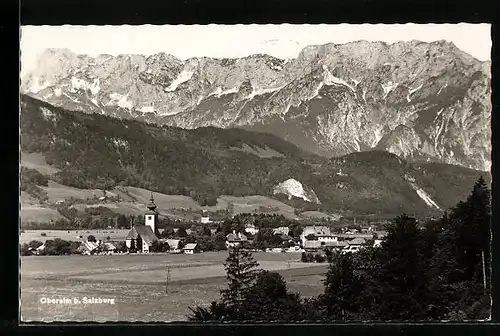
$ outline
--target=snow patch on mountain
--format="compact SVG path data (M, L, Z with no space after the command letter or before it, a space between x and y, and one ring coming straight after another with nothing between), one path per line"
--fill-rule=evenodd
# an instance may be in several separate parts
M398 83L394 83L390 81L386 84L381 84L382 87L384 91L384 98L395 88L398 86Z
M76 103L79 103L80 101L79 99L75 98L72 97L65 93L63 93L63 95L70 99L72 101Z
M238 92L238 88L231 88L223 91L221 87L217 87L216 90L215 90L206 97L214 96L219 97L220 97L224 95L236 93Z
M311 96L309 97L309 101L310 100L316 97L319 99L323 97L319 96L319 92L323 86L324 84L325 83L321 82L319 84L313 92Z
M54 92L57 97L60 97L62 94L62 90L60 88L56 88L55 90L54 88Z
M379 143L383 136L383 132L381 128L378 128L374 130L374 139L371 145L373 147L374 147Z
M258 89L254 89L251 94L245 97L244 99L252 99L256 96L261 95L268 93L275 92L283 88L283 86L280 86L282 87L263 89L264 88Z
M42 84L39 83L39 78L35 78L33 81L34 83L29 89L30 92L36 93L50 86L50 82L46 81Z
M426 192L416 185L416 183L412 182L410 182L411 187L415 190L418 195L429 207L433 207L439 210L440 210L440 208L432 199Z
M88 82L82 79L77 78L73 76L71 79L71 87L70 91L73 92L77 92L75 91L79 89L84 90L90 90L93 95L96 95L100 90L99 82L99 78L94 79L93 83L88 83Z
M109 97L112 100L105 105L116 105L120 107L128 109L132 109L133 107L133 103L128 100L128 95L123 95L115 92L110 94Z
M409 89L409 93L410 95L419 90L423 87L423 84L422 84L417 87L413 89Z
M165 91L170 92L175 91L179 85L189 80L193 76L194 72L195 71L187 71L183 70L178 76L177 78L173 80L169 86L164 89Z
M321 203L313 190L307 191L302 184L302 183L292 178L278 184L273 190L273 194L283 194L287 195L290 200L294 197L300 198L308 202L315 203Z
M323 65L323 69L325 70L325 75L324 84L327 85L332 85L336 84L339 85L343 85L349 88L354 92L356 90L344 80L341 78L335 76L329 71L327 67Z
M141 111L139 112L148 113L154 113L155 111L155 110L154 106L144 106L137 110Z
M444 88L445 89L447 86L447 84L444 84L438 91L436 94L440 94Z

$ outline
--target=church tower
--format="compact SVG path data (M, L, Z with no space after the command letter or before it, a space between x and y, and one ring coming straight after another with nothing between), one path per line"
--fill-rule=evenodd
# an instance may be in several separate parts
M145 225L151 227L151 229L155 234L157 233L156 229L156 225L158 221L158 213L156 210L156 206L154 202L153 194L151 191L151 196L149 204L147 205L148 211L146 211L145 216Z

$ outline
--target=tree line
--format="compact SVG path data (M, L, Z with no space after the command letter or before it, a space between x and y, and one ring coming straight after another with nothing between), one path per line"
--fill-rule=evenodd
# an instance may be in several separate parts
M402 321L473 320L489 318L491 285L490 270L491 263L490 244L490 192L483 178L479 178L469 196L439 218L421 223L406 214L400 215L387 225L387 235L379 248L368 247L354 254L332 254L324 282L324 293L312 298L302 298L298 293L290 293L282 276L278 273L259 270L258 264L249 252L235 248L231 250L225 264L228 287L221 292L221 299L208 306L191 307L188 319L196 321L330 321Z

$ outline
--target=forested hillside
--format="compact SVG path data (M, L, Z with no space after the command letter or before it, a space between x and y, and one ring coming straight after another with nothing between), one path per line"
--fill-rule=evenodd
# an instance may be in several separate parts
M443 164L411 164L394 155L383 151L361 152L337 158L327 159L302 151L295 146L273 135L233 129L202 128L191 130L169 127L162 127L131 120L122 120L96 114L68 111L50 105L27 96L22 96L21 107L21 150L28 153L38 152L43 154L47 162L60 170L50 178L59 183L80 188L110 189L118 185L135 186L167 194L178 194L191 196L199 202L207 204L214 203L218 195L260 195L273 196L273 189L279 183L292 177L313 189L321 202L320 208L336 212L368 214L372 213L397 214L402 212L419 213L439 212L455 204L467 194L467 188L484 172ZM435 206L424 199L424 194L436 204ZM287 202L296 202L285 198Z

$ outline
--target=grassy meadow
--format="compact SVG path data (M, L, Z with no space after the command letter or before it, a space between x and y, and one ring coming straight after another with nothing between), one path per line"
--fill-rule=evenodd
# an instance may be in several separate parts
M226 286L223 262L227 256L227 251L191 255L153 254L149 255L49 256L30 256L21 258L21 321L185 321L189 306L207 304L219 298L219 291ZM322 281L326 270L326 264L308 264L300 263L300 253L262 253L253 254L262 269L278 271L283 275L292 291L300 292L304 296L312 296L321 293L323 289ZM83 303L83 297L91 298L114 299L114 304L104 303ZM59 299L66 298L71 300L72 304L43 303L44 298ZM170 270L170 282L166 293L167 265ZM78 305L73 302L74 298L81 301Z

